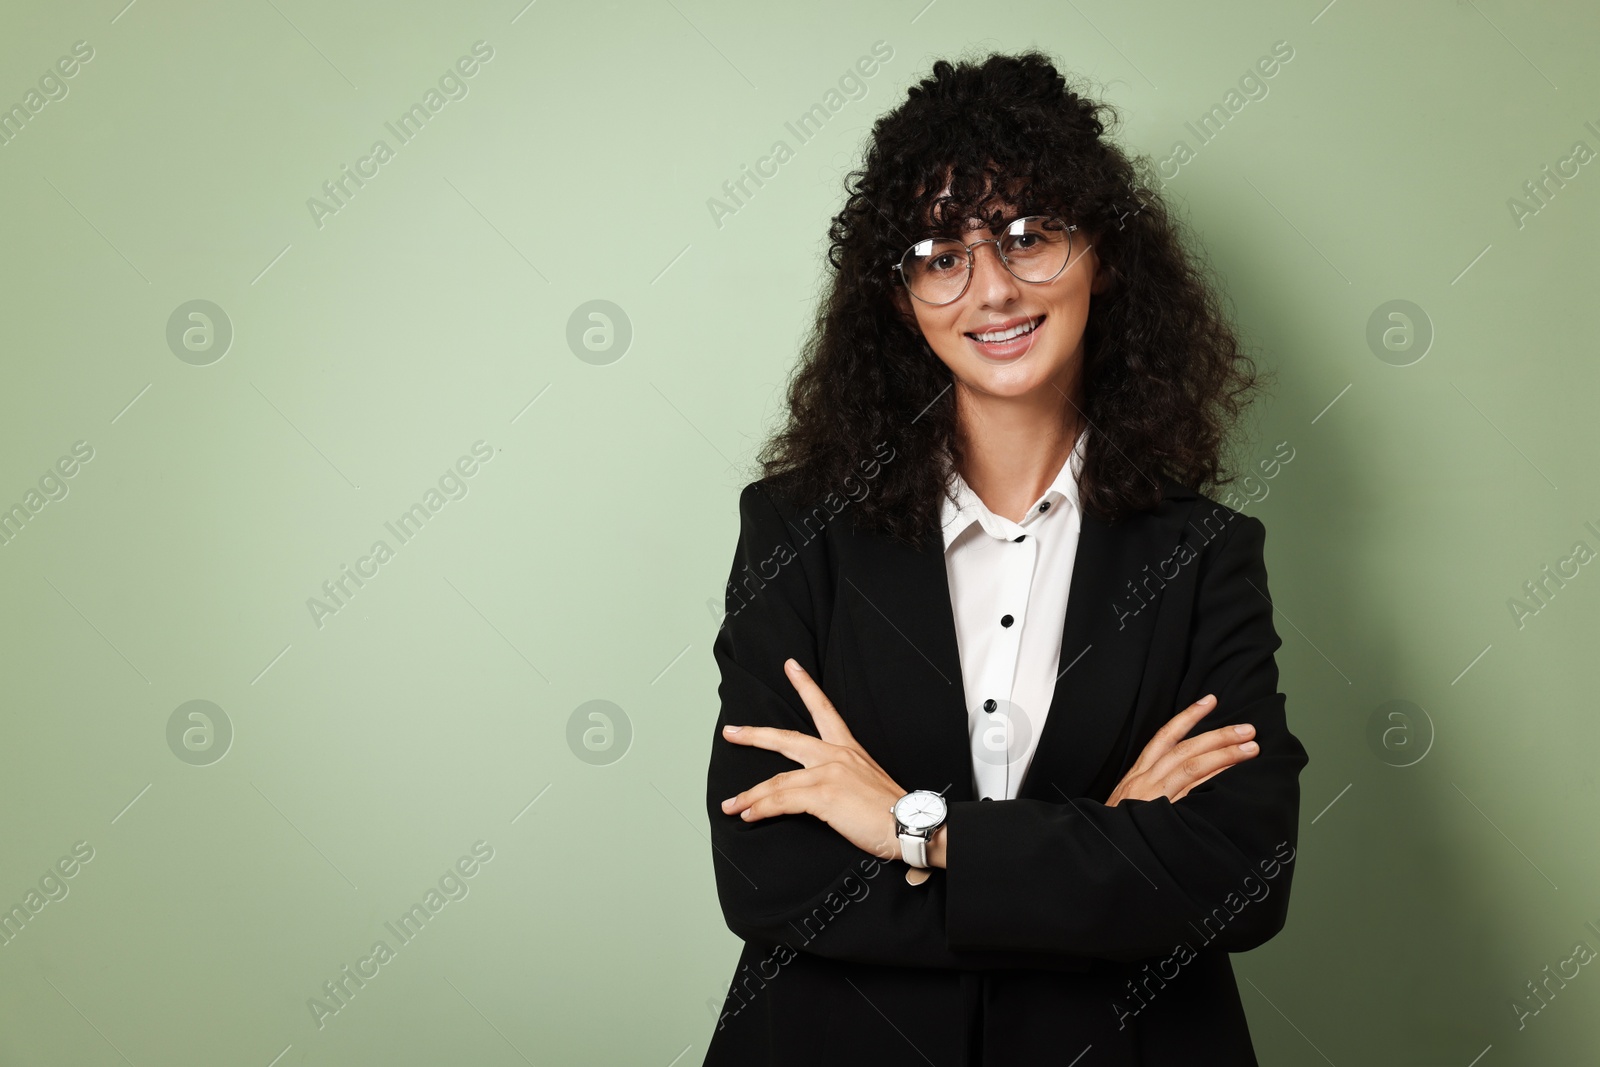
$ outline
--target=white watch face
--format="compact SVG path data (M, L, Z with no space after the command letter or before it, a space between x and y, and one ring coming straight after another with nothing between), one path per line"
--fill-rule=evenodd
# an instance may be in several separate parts
M946 807L944 799L939 795L930 791L918 790L910 793L897 802L894 813L901 824L910 830L926 830L937 826L942 823L946 815Z

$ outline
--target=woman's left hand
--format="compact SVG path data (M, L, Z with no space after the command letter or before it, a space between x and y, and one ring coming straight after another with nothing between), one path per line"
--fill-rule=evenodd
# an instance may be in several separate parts
M818 727L820 738L794 730L769 727L725 726L723 736L728 741L778 752L804 767L782 772L723 802L722 811L752 821L779 814L807 813L819 818L859 848L885 860L900 859L901 853L892 807L905 793L858 743L829 699L796 660L786 661L787 672Z

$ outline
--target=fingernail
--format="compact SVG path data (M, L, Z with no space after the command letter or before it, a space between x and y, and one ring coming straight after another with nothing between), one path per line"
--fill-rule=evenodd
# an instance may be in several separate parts
M726 808L736 800L736 796L728 798L722 802L721 807Z
M799 664L795 659L791 658L785 661L785 666L788 671L792 673L799 673L801 669Z
M1253 730L1253 726L1245 724L1235 726L1235 733L1241 736L1248 736L1252 734Z
M1203 704L1215 703L1215 696L1212 694L1208 694L1202 698L1196 703Z
M737 733L742 727L737 725L728 725L724 727L724 733Z
M1240 745L1239 748L1242 752L1253 753L1257 751L1259 747L1256 742L1250 741Z

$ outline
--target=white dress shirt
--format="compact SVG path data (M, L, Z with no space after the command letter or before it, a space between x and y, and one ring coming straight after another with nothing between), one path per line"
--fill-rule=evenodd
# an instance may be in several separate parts
M1035 750L1055 688L1067 602L1081 526L1077 481L1082 465L1087 431L1083 432L1052 483L1018 523L990 511L957 471L953 473L956 501L944 500L941 517L946 563L968 713L975 795L983 799L1014 799Z

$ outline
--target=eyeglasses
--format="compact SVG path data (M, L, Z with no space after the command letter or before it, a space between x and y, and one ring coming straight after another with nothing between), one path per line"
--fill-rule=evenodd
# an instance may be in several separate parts
M913 244L893 267L912 296L934 306L952 303L965 293L972 275L975 248L984 244L994 244L1002 263L1012 275L1022 281L1038 284L1051 281L1059 275L1069 262L1073 242L1071 233L1078 228L1054 216L1028 216L1009 223L1000 237L966 244L956 239L928 238Z

